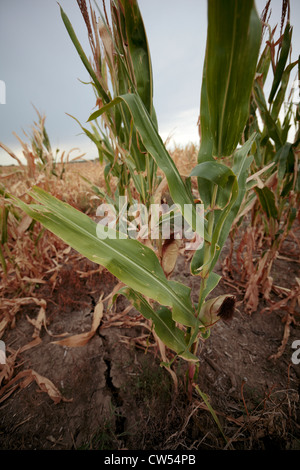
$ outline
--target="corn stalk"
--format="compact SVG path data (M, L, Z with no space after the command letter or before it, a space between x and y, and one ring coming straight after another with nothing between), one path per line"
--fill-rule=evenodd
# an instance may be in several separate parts
M208 5L208 23L206 53L203 71L200 109L201 143L197 165L186 180L182 177L160 137L153 102L152 72L147 38L137 0L111 1L112 26L110 26L105 11L97 23L95 11L89 17L84 0L79 3L87 26L93 57L88 60L64 11L61 8L61 16L74 45L91 78L98 108L87 120L95 124L101 118L102 134L96 132L97 123L92 132L84 126L83 131L96 143L100 155L119 179L118 192L128 196L129 201L134 201L134 191L138 192L139 200L149 205L159 193L160 181L157 175L158 167L164 175L172 201L192 229L203 241L195 252L191 262L191 274L201 277L198 302L193 302L190 289L185 285L169 279L162 266L162 260L153 249L140 241L123 236L115 227L103 227L83 214L37 187L31 190L30 194L36 203L27 204L11 195L15 204L86 257L104 266L126 285L119 293L125 295L142 315L153 323L156 335L168 348L191 364L189 369L190 387L193 381L199 341L208 337L212 326L221 319L228 320L233 315L235 300L232 294L206 300L221 279L213 270L232 225L238 213L246 191L246 180L253 157L249 156L255 137L254 133L242 146L238 147L248 117L251 92L256 69L261 37L261 24L253 0L237 1L209 0ZM202 230L196 225L197 209L191 182L194 177L200 191L196 196L204 205L204 225ZM187 212L183 209L186 204L192 209Z
M232 229L234 231L241 225L243 217L250 212L251 217L250 224L243 237L238 252L241 260L243 249L248 246L244 257L242 278L246 281L245 299L250 312L256 310L258 303L258 297L261 292L265 299L269 299L273 283L270 271L282 245L292 228L299 211L299 191L300 187L299 166L299 145L300 141L299 126L299 101L295 101L296 92L299 92L299 82L295 81L290 91L288 90L292 71L298 66L296 77L300 78L300 58L292 63L290 59L292 47L292 28L288 16L286 21L285 15L288 11L289 2L284 1L282 15L280 36L276 41L275 36L276 27L272 31L269 25L264 23L269 35L259 59L252 92L250 112L243 138L247 139L254 131L256 136L252 151L254 157L251 167L251 176L247 184L249 189L247 196L243 202L243 208ZM267 76L271 69L273 77L268 99L264 90ZM254 247L261 246L262 254L253 263L252 259L255 254L249 248L252 242ZM294 127L294 132L289 142L289 133L292 123ZM227 259L227 268L232 269Z

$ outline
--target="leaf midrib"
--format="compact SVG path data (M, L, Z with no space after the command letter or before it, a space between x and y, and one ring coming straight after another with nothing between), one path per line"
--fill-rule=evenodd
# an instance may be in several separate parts
M237 18L237 0L235 0L234 18L233 31L232 37L231 52L229 67L229 73L228 71L227 81L225 89L225 93L221 114L220 126L219 130L218 151L218 156L222 156L220 155L222 148L222 143L223 127L225 111L226 106L227 102L228 93L233 61L236 32Z

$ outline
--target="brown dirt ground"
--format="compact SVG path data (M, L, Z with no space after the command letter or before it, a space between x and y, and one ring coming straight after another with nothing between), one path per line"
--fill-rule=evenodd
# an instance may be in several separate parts
M66 400L56 403L33 382L23 388L18 388L0 404L0 450L26 449L55 450L85 449L172 450L232 449L237 450L300 449L300 412L299 407L300 365L291 364L292 342L300 337L299 323L290 325L290 333L283 355L275 361L268 358L278 350L283 337L285 309L279 309L268 314L260 311L268 304L261 298L258 311L248 315L243 304L243 290L235 279L223 278L214 294L233 292L238 300L235 316L230 323L218 322L199 351L199 373L196 381L202 391L208 395L212 407L218 415L227 443L224 439L205 404L195 391L191 402L187 399L185 388L186 362L177 359L174 366L179 380L179 389L176 395L170 374L160 366L160 356L142 318L134 311L124 312L127 304L123 297L119 297L113 309L109 311L105 303L103 319L96 333L84 347L72 348L53 344L53 336L67 332L73 334L90 330L93 310L101 294L106 297L117 283L108 272L75 255L72 264L66 263L59 273L59 279L53 292L48 282L39 287L39 296L47 301L47 330L42 328L40 344L19 355L15 374L21 370L32 369L52 381ZM40 307L34 304L22 307L18 314L15 328L6 331L2 338L8 347L15 351L32 340L33 327L26 318L35 319ZM283 287L291 287L292 280L299 276L299 261L278 259L273 268L273 278ZM179 257L173 278L189 284L196 296L198 279L189 275L185 258ZM82 277L82 272L90 272L90 276ZM220 261L226 256L226 246ZM280 300L273 293L272 300ZM217 270L222 270L219 262Z
M257 310L250 315L243 300L245 290L237 270L232 278L227 274L212 294L234 293L237 299L236 312L230 323L218 322L199 351L199 370L196 383L209 398L211 406L217 414L227 441L223 437L205 403L195 390L191 401L187 400L186 387L187 364L179 359L173 364L180 384L176 395L172 377L165 368L160 367L161 357L145 320L134 310L128 311L125 297L119 297L111 310L106 301L102 320L94 335L84 347L72 348L54 344L57 335L87 332L91 329L94 308L101 295L106 298L116 285L116 279L107 272L72 251L65 251L66 246L52 238L43 237L40 241L49 261L51 256L61 266L54 283L51 279L53 271L43 276L46 283L30 287L29 294L46 301L47 325L40 330L41 343L21 353L21 349L32 341L35 329L31 321L36 320L41 307L32 302L18 310L14 327L6 329L1 339L5 341L9 358L15 356L10 377L4 386L20 372L32 370L51 381L64 399L57 403L33 381L22 387L10 388L0 395L0 450L33 449L42 450L98 449L103 450L215 450L222 449L249 450L300 449L300 366L292 363L292 342L300 339L299 307L294 312L295 323L291 323L283 354L276 360L270 360L270 356L276 354L287 331L285 320L288 310L284 305L270 313L263 310L270 305L261 296ZM275 285L291 289L299 277L299 253L295 252L295 240L289 239L282 247L281 257L276 260L271 273ZM77 166L71 165L66 174L66 181L49 188L58 198L65 194L66 184L68 189L68 202L85 211L90 207L91 196L80 180ZM190 275L188 262L182 255L178 260L172 278L190 285L196 301L199 279ZM98 185L104 184L91 162L84 167L84 174ZM193 160L188 152L178 152L178 159L184 167ZM230 248L226 244L215 270L221 274L223 260ZM15 190L24 191L17 176L10 183ZM271 293L271 300L276 303L284 298L279 291ZM19 295L8 290L8 297ZM43 258L37 260L43 268ZM4 399L9 389L14 391ZM50 242L51 250L47 251Z

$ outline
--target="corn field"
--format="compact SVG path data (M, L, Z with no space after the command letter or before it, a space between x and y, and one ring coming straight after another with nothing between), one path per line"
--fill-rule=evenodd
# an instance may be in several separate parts
M141 8L136 0L115 0L92 3L76 0L91 50L84 51L66 11L58 4L58 18L90 79L88 85L96 103L83 124L73 115L79 130L93 143L97 157L94 161L52 147L46 116L36 109L37 120L23 139L14 134L22 149L24 163L3 141L0 146L13 160L15 165L0 167L0 271L1 279L0 338L3 355L0 362L0 448L4 450L30 449L77 450L149 450L191 453L201 450L300 450L300 301L299 120L300 57L292 62L293 28L290 2L283 0L281 17L271 27L272 0L259 13L254 0L208 0L207 5L207 35L202 75L199 79L199 143L171 149L161 137L155 105L151 52Z

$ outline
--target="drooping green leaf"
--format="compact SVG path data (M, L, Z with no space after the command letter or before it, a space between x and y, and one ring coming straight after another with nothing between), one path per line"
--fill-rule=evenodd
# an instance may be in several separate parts
M187 350L187 345L185 341L185 336L183 330L179 329L173 319L171 311L165 307L160 307L156 312L142 295L129 288L125 287L120 289L117 293L125 296L133 305L145 318L153 321L156 334L162 340L165 345L177 353L181 357L190 361L198 361L198 358Z
M216 413L212 407L210 403L209 398L205 393L201 391L198 385L195 386L195 387L198 393L201 397L206 405L211 414L219 429L226 443L228 440L225 435L223 429Z
M263 92L259 84L255 80L253 88L255 100L259 110L262 119L268 131L269 136L274 140L277 150L283 145L280 130L268 109Z
M135 76L137 91L151 117L152 116L153 100L153 87L152 66L150 52L146 33L143 21L137 0L127 0L124 2L125 13L126 33Z
M36 187L29 194L41 204L27 205L18 198L10 196L13 202L34 219L38 221L72 247L90 260L105 267L114 275L128 286L163 305L172 307L173 319L184 325L198 328L199 323L195 317L190 295L190 289L182 284L175 292L174 288L177 284L167 280L156 256L152 250L136 240L123 238L118 232L95 222L86 215L67 204L60 201L41 189Z
M276 64L276 68L272 85L268 101L270 103L272 103L273 99L282 79L282 75L284 71L290 50L291 41L292 37L292 28L288 22L287 24L284 33L280 53L278 63Z
M97 77L78 39L70 21L68 17L60 5L60 10L62 19L68 32L71 39L86 69L93 81L97 90L105 103L109 103L110 99L108 95L102 86Z
M277 219L278 217L278 210L276 206L275 197L274 193L266 186L262 188L255 187L255 191L258 196L261 206L263 210L266 214L269 220L270 218Z
M290 74L293 68L297 65L298 61L294 61L294 62L288 65L284 71L281 76L281 82L280 87L272 105L271 115L274 120L278 119L279 113L284 102L285 97L287 88L289 82Z
M215 207L218 208L224 209L231 199L233 186L235 178L235 175L229 167L216 161L207 161L196 165L190 174L190 176L198 176L198 185L201 198L205 187L205 195L211 193L213 185L218 185L218 190ZM206 204L211 202L211 195L209 201L204 201Z
M288 159L289 155L292 150L292 144L288 142L276 153L274 160L278 162L278 179L280 183L283 179L287 171L287 167Z
M257 74L261 75L261 79L263 86L265 82L267 77L271 62L271 52L269 44L267 44L264 49L260 57L257 67Z
M261 22L258 16L253 0L226 0L209 0L208 5L208 23L206 53L206 83L210 120L210 127L214 144L213 149L213 155L220 157L231 155L236 148L248 118L251 92L257 64L261 37Z

